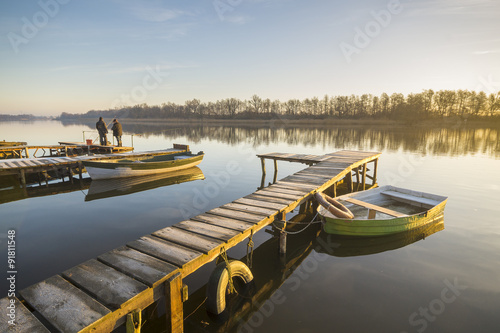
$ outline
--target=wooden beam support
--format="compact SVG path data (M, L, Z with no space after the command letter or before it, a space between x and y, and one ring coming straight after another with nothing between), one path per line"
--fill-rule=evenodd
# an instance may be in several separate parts
M263 158L261 158L261 162L262 174L265 175L266 173L265 163L265 159Z
M378 161L378 158L373 161L374 163L374 168L372 182L372 186L376 184L377 178Z
M142 320L141 315L141 309L137 309L131 313L130 312L127 316L126 325L126 333L140 333L141 331Z
M365 189L366 179L367 163L366 163L361 167L363 167L362 178L362 190L364 191Z
M166 308L167 328L170 328L170 333L183 333L183 305L182 301L183 289L182 276L179 272L165 282L165 294Z

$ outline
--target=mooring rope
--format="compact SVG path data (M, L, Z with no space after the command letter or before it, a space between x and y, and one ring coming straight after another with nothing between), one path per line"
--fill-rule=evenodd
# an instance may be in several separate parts
M235 292L235 290L232 279L232 274L227 255L225 248L226 247L222 247L220 253L220 255L225 262L226 264L226 268L228 272L229 278L228 276L228 281L229 293L231 294Z
M251 230L251 235L250 233L249 240L247 246L247 266L250 268L252 268L253 260L253 252L254 248L253 235L253 230ZM250 252L249 254L249 250L250 248Z
M302 232L307 229L310 225L317 223L322 223L322 221L315 221L316 217L317 217L318 213L316 213L312 220L306 224L306 226L302 229L298 231L295 232L283 230L286 234L297 234ZM274 225L275 222L272 223L276 228L281 229L275 226L277 225ZM300 224L302 223L298 223L296 224Z

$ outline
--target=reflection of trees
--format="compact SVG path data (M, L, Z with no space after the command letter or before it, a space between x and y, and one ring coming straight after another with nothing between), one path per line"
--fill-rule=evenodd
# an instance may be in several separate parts
M182 125L138 124L123 123L123 129L128 133L140 134L147 138L153 135L160 135L172 141L180 136L187 137L190 143L198 143L202 140L214 141L232 145L247 143L257 146L284 143L291 145L299 145L327 147L335 147L339 149L355 149L380 151L384 150L393 151L401 150L433 155L462 155L470 153L481 153L498 157L500 150L500 139L498 130L489 128L441 128L433 129L404 127L386 128L374 128L362 126L350 127L289 127L279 128L248 125L249 126L201 125L196 126ZM89 124L91 128L95 124Z

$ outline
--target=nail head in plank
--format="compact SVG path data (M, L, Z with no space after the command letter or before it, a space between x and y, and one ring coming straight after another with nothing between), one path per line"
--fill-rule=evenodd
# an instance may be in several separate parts
M261 216L256 215L243 212L240 212L232 210L221 208L216 208L206 212L209 214L220 216L227 217L234 219L250 222L255 223L260 223L264 218Z
M123 307L128 303L134 301L134 298L147 289L149 288L142 283L127 276L111 267L99 262L95 259L91 259L62 273L63 276L82 289L86 291L106 306L117 309Z
M174 225L174 227L182 229L198 234L207 236L225 241L227 241L231 239L235 236L240 234L241 232L234 230L225 228L202 222L192 220L183 221L178 223Z
M223 243L223 241L217 240L199 235L192 232L187 231L180 229L171 227L167 227L153 233L153 235L161 238L184 246L190 248L200 251L204 253L209 253L209 252Z
M191 261L203 255L203 253L179 245L174 243L151 236L143 236L136 240L128 243L127 246L157 258L171 263L182 268Z
M12 298L4 297L6 298L0 299L0 307L5 313L0 314L0 332L32 333L50 333L50 331L44 326L41 323L16 297ZM9 324L9 320L12 319L7 315L9 312L9 306L13 306L15 313L14 325Z
M121 272L130 276L142 282L153 288L179 268L175 266L163 261L130 248L124 246L99 256L98 259Z
M193 220L203 222L231 229L240 231L244 231L254 226L254 223L246 222L234 219L208 214L201 214L190 219Z
M59 276L54 276L20 291L21 296L50 323L59 330L63 332L78 332L93 324L111 312L111 311L85 293L74 286L70 283Z
M268 209L260 207L253 206L237 203L229 203L222 206L220 207L223 208L246 212L258 215L269 216L273 215L277 213L277 211L273 209Z

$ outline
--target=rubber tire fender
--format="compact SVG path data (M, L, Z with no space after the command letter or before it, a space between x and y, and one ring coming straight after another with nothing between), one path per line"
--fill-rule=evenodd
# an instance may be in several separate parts
M226 309L226 295L228 291L229 278L229 274L226 266L226 262L221 262L216 267L212 273L207 284L206 295L207 299L206 304L207 311L217 315L221 314ZM253 275L247 265L240 261L234 260L229 262L231 274L231 278L239 278L246 284L250 283L253 279Z

